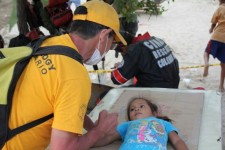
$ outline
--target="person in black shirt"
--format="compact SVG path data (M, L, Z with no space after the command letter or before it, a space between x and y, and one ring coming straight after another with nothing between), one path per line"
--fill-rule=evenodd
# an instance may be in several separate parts
M3 39L1 35L0 36L0 48L4 48L4 44L5 44Z
M112 71L111 75L111 79L113 83L118 85L123 84L134 77L137 79L137 82L130 86L143 87L147 87L170 88L178 88L180 79L179 74L179 65L178 61L173 54L170 47L161 39L153 36L152 37L147 33L143 34L145 35L140 35L132 40L128 47L123 47L120 49L126 49L126 51L123 55L123 59L122 62L114 64L116 69Z

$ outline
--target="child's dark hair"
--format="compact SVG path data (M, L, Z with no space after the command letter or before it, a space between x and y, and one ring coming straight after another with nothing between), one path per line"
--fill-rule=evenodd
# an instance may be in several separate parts
M158 114L158 106L150 101L150 100L143 98L134 98L128 103L127 110L127 115L129 122L131 120L130 117L130 106L132 102L138 99L142 99L142 100L146 101L146 102L149 106L151 109L153 114ZM166 116L158 116L158 115L154 117L161 119L162 119L169 122L170 122L174 121L172 120Z

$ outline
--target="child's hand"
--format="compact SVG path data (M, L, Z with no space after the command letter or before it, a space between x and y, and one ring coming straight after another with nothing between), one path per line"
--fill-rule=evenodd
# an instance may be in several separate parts
M209 30L210 35L213 31L216 25L217 24L211 24L211 28Z
M213 29L211 27L209 30L210 35L213 31Z
M118 67L120 63L121 62L116 62L118 63L115 63L113 67L110 69L118 69Z

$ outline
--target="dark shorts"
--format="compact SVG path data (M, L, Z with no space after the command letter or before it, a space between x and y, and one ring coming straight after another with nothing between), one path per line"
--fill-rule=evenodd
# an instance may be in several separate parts
M206 52L210 54L215 58L216 58L222 62L225 63L225 43L219 42L214 40L210 40L208 43L206 48L205 51Z

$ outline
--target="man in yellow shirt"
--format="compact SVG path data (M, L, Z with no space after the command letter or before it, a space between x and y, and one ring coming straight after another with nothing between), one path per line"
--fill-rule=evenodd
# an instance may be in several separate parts
M55 114L53 118L41 124L23 132L10 139L3 147L4 150L38 150L45 149L50 143L50 149L79 150L85 150L90 148L98 141L104 138L105 135L110 134L110 130L116 127L117 123L117 114L104 111L100 112L98 121L94 125L85 114L91 93L91 82L86 69L83 65L71 58L61 55L45 55L32 58L20 77L15 89L9 123L10 130L52 113ZM104 2L92 0L78 7L75 11L69 34L52 37L44 41L41 47L56 45L61 45L71 47L78 51L83 58L83 63L90 65L96 64L105 56L114 40L120 41L125 44L127 44L119 32L119 20L116 12L113 7ZM83 135L83 127L87 129L87 133Z

